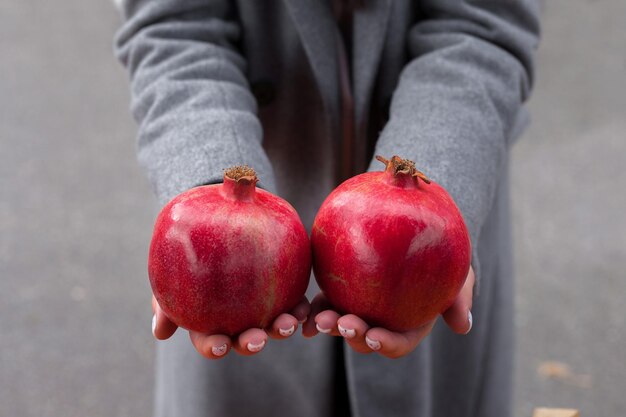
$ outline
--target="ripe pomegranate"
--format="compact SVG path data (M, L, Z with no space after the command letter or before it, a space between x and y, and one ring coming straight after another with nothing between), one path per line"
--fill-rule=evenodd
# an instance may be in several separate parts
M337 187L325 200L315 218L311 237L315 278L323 292L339 312L356 314L371 325L384 327L396 331L415 329L431 320L451 306L466 279L470 264L470 244L469 235L461 214L453 200L445 190L416 169L414 162L395 156L390 160L377 156L387 166L384 172L368 172L349 179Z
M149 251L148 270L153 292L161 308L174 323L187 329L209 334L235 335L249 328L266 327L279 315L296 306L305 293L310 276L311 262L310 243L306 231L293 207L283 199L256 187L257 176L248 166L231 168L225 171L223 184L200 186L179 194L162 209L157 218Z

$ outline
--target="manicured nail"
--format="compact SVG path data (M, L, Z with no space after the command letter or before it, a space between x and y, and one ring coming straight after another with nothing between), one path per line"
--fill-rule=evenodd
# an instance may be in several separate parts
M380 349L381 347L381 345L379 341L373 340L366 336L365 338L366 342L366 343L372 350L376 351Z
M251 352L258 352L262 350L266 343L265 339L260 342L258 343L249 342L247 345L247 349Z
M157 337L156 336L155 333L157 320L156 319L156 314L154 314L152 318L152 322L151 327L153 336Z
M473 324L473 318L472 314L470 310L468 310L468 314L469 328L467 330L465 334L467 334L471 331Z
M214 346L210 349L212 349L212 353L216 356L222 356L227 352L227 348L228 348L226 343L222 344L224 345L218 346Z
M351 338L355 337L356 333L354 329L347 329L338 324L338 329L341 335L346 338Z
M279 327L279 331L280 335L285 336L285 337L290 336L294 333L295 329L295 325L292 325L290 328L286 329L280 329Z
M332 329L324 329L319 326L320 325L316 323L316 327L319 332L323 333L328 334L330 333Z

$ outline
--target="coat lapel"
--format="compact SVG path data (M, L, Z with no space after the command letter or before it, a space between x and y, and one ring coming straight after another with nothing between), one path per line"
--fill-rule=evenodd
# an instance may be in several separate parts
M352 90L354 102L356 136L353 159L357 164L357 171L363 171L368 164L365 160L367 149L367 126L369 109L374 85L379 67L387 30L392 0L364 0L361 5L354 7L353 23ZM339 33L330 1L316 0L284 0L285 4L300 37L323 101L333 137L337 135L341 113L341 102L337 44Z
M365 171L369 163L367 159L368 145L368 138L369 112L374 86L379 68L387 31L391 5L391 0L368 0L359 8L355 11L353 19L353 45L352 68L353 90L355 109L355 134L356 134L353 159L355 163L353 168L357 173Z
M353 24L353 55L352 59L353 65L352 75L353 79L353 91L355 102L355 115L356 125L360 126L366 120L374 84L379 67L387 30L391 4L391 0L368 0L360 7L355 10Z
M329 2L318 0L284 0L285 4L300 37L323 101L326 113L333 135L336 136L340 115L340 93L337 58L337 43L338 29Z

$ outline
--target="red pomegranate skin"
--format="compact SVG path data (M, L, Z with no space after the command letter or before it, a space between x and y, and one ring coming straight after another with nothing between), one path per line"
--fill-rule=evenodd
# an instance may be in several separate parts
M463 285L469 270L471 253L469 236L461 214L453 200L443 188L434 182L427 183L417 176L396 172L390 163L385 171L364 173L345 181L327 197L315 218L311 237L315 277L321 289L335 308L343 314L354 313L372 326L380 326L397 332L414 329L434 319L453 303Z
M223 184L203 186L191 189L172 199L161 211L157 218L149 252L148 271L153 292L161 308L171 321L184 328L208 334L236 335L249 328L265 328L279 315L295 307L302 298L308 285L311 266L310 240L295 210L284 200L264 190L255 188L256 178L236 181L225 175Z

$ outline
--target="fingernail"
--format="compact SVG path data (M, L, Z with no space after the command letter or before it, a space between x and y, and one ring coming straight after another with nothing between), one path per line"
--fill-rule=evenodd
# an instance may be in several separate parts
M295 325L292 325L290 328L286 329L280 329L279 327L279 331L280 335L285 336L290 336L294 333L295 329Z
M265 347L266 341L264 340L260 341L262 342L257 343L249 342L247 345L247 349L251 352L258 352L263 349L264 345Z
M468 310L468 315L469 327L465 334L467 334L471 331L473 324L473 318L472 314L470 310Z
M324 329L319 326L320 325L316 323L316 327L319 332L323 333L328 334L330 333L332 329Z
M366 336L365 338L366 342L366 343L372 350L376 351L380 349L381 347L381 345L379 341L373 340Z
M225 342L223 345L219 346L214 346L210 349L212 349L212 353L216 356L222 356L226 353L227 349L227 345Z
M343 337L347 338L351 338L355 337L356 333L354 329L347 329L338 324L338 327L339 331Z
M157 320L156 319L156 314L154 314L152 318L152 322L151 327L153 336L157 337L156 336L155 333Z

